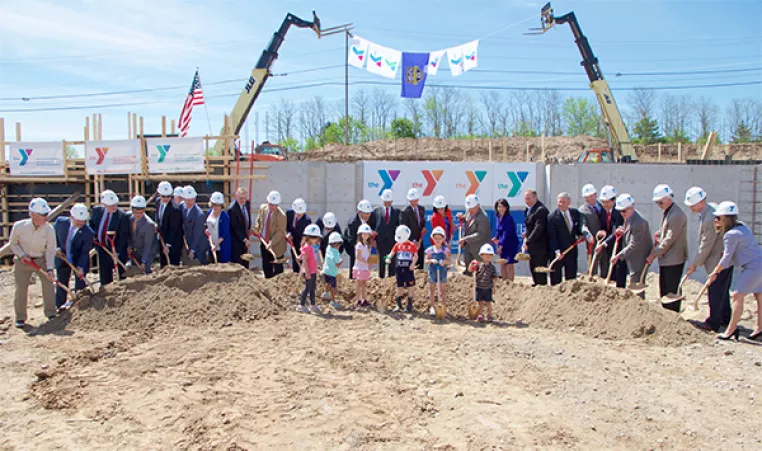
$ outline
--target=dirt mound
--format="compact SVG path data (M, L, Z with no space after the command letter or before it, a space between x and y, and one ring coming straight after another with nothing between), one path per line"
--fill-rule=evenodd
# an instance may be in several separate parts
M288 305L276 282L266 281L238 265L226 264L178 269L166 268L153 274L120 281L104 287L103 293L93 298L83 297L72 310L71 327L85 329L150 330L159 327L186 326L222 326L236 321L249 321L265 318L279 313Z

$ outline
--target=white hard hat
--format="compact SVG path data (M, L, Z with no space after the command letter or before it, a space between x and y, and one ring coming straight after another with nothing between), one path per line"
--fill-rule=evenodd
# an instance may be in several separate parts
M373 232L371 228L368 224L364 223L358 227L358 229L357 233L360 234L365 233L372 234Z
M705 191L699 187L691 187L686 193L684 202L686 206L691 207L706 199L707 196Z
M668 185L664 184L660 184L654 188L652 200L657 201L667 197L673 197L674 195L672 189Z
M158 184L157 190L158 194L162 196L172 196L173 194L173 188L170 182L166 181L163 181Z
M89 218L89 212L85 204L79 203L73 206L70 211L70 215L73 219L81 221L87 221Z
M372 205L369 201L364 199L359 202L357 206L357 210L363 213L372 213L373 209Z
M409 201L414 201L419 199L420 197L418 190L415 188L411 188L408 192L406 198Z
M399 225L396 229L395 234L395 242L400 243L408 240L411 234L410 230L407 226L403 225Z
M274 190L269 192L266 199L269 204L278 205L281 203L281 196L279 192Z
M197 193L193 186L188 185L183 188L183 197L186 199L194 199L197 197Z
M447 204L446 203L444 196L440 195L436 196L433 202L433 207L439 209L445 208Z
M470 209L475 207L479 205L480 204L479 199L476 195L473 194L469 195L465 198L465 205L466 209Z
M737 205L733 202L729 201L722 201L718 206L714 213L714 216L738 216L738 209Z
M494 250L492 245L488 244L484 244L480 249L479 255L483 255L485 254L490 255L494 255Z
M132 208L145 209L147 203L145 197L139 195L134 197L133 197L130 203L130 204Z
M179 197L184 197L184 189L181 187L179 186L174 188L173 195Z
M298 198L293 201L292 206L293 211L297 214L302 214L306 213L307 209L307 205L303 198Z
M615 199L617 195L616 189L612 186L611 185L607 185L602 188L600 192L600 196L602 200L615 200Z
M616 204L615 208L619 211L623 210L630 207L634 205L634 200L630 194L626 193L625 194L619 195L616 200Z
M335 215L331 212L327 212L323 217L323 223L326 228L332 228L336 226L337 221Z
M119 200L116 194L111 190L106 190L101 193L100 199L102 204L108 206L117 205Z
M596 194L596 188L591 184L587 184L583 186L582 191L582 196L585 197L590 196L594 194Z
M332 232L329 236L328 240L329 244L335 244L342 243L343 239L340 233L336 232Z
M432 237L438 234L444 237L446 234L445 229L440 226L438 226L434 228L431 234Z
M213 204L217 204L224 205L225 203L224 195L220 192L214 192L210 197L210 202Z
M47 215L51 210L46 200L38 197L31 200L29 206L29 211L36 214L43 215Z
M321 237L322 235L319 227L315 224L308 224L304 230L303 234L304 236L315 237Z
M381 196L381 200L385 202L389 202L393 201L393 194L392 190L388 189L387 189L382 192Z

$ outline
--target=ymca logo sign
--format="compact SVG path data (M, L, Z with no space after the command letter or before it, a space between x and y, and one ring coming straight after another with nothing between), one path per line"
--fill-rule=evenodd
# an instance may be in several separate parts
M470 185L468 189L465 194L465 196L476 194L482 183L485 178L488 171L484 170L470 171L465 171L467 179L468 178Z
M164 162L166 156L169 151L170 147L170 145L156 145L157 149L159 153L159 158L158 156L157 162L160 163Z
M424 190L423 195L424 197L432 195L445 170L421 170L422 173L425 179L427 184Z
M383 191L387 189L391 189L394 183L400 175L401 171L399 170L386 170L382 169L377 171L382 181L381 184L374 182L368 182L368 188L380 188L378 195L380 196Z
M507 171L507 175L511 184L498 184L498 189L505 190L505 189L509 190L507 196L508 198L514 197L518 195L521 189L529 174L529 171Z
M30 148L28 149L24 149L18 148L19 152L21 155L21 161L19 162L19 166L24 166L27 164L28 160L31 155L33 151L34 150Z
M96 147L95 150L97 154L97 159L95 164L98 165L102 165L105 158L108 153L109 149L108 147Z

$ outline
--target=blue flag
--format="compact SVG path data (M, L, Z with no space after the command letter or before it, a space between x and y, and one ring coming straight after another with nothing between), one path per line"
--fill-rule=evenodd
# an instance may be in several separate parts
M404 98L421 98L427 76L427 67L429 60L429 53L410 53L402 52L402 87L401 96Z

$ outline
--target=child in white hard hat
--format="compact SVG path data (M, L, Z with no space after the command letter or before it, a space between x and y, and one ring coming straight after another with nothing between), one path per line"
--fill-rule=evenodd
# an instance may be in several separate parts
M340 233L336 232L332 232L328 239L329 246L326 249L322 272L327 291L330 297L330 305L335 309L340 309L341 305L336 302L337 288L337 279L339 268L342 264L343 260L340 255L339 249L343 243L343 239Z
M484 321L483 310L486 305L487 309L487 321L493 321L492 313L493 291L497 277L497 271L491 262L494 255L494 250L490 244L484 244L480 250L481 263L475 260L470 264L470 271L474 273L475 293L475 299L479 304L478 322Z
M353 277L356 281L356 302L357 306L368 306L367 293L367 282L370 278L370 271L369 260L371 253L371 248L370 243L372 235L372 230L368 224L361 224L357 230L357 242L354 249L355 255L354 265L352 269L353 273Z
M433 244L425 250L426 259L424 263L428 263L430 295L429 300L429 311L432 316L435 316L434 304L437 292L439 293L440 301L442 305L446 305L446 288L448 268L450 265L450 250L445 243L446 239L446 231L440 226L436 226L432 232L431 236Z
M406 313L411 313L413 309L413 296L415 285L415 278L413 270L417 261L418 246L409 240L411 232L409 228L405 225L401 225L396 228L395 237L396 243L392 249L391 253L386 257L387 263L391 263L392 259L396 256L396 266L395 270L396 282L396 306L395 311L402 311L402 299L406 290L408 296L407 305L405 309Z
M320 307L315 304L315 296L317 281L317 259L313 245L320 242L321 234L318 226L314 224L310 224L304 230L303 239L301 245L300 254L297 258L301 264L300 273L303 273L305 278L305 287L301 294L300 305L297 309L297 311L305 313L309 311L306 306L306 299L309 294L310 300L311 310L316 313L321 313Z

